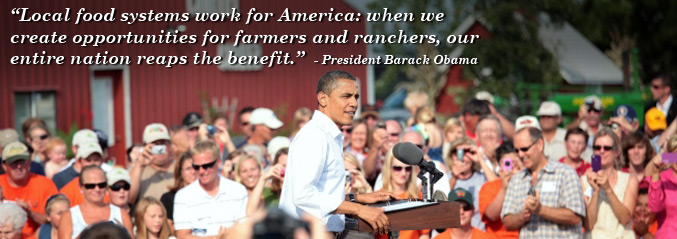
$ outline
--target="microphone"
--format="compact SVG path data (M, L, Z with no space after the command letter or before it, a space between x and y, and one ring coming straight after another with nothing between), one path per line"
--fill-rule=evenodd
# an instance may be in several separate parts
M409 142L401 142L396 144L393 148L393 154L395 158L404 163L410 165L416 165L420 167L422 172L428 172L433 175L432 184L434 184L442 178L444 174L438 170L433 162L428 162L423 159L423 152L420 148L413 144Z

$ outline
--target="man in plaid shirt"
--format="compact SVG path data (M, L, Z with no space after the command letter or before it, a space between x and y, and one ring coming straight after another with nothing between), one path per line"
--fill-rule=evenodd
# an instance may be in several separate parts
M513 176L508 186L501 213L503 223L508 230L520 230L519 238L582 238L582 219L586 216L585 205L583 199L581 183L575 171L570 167L554 160L549 160L544 154L544 141L540 130L532 127L526 127L517 132L514 139L514 145L519 156L524 163L525 169Z

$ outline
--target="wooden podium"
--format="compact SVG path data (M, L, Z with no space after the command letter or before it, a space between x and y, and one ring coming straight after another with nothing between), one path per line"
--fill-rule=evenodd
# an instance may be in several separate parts
M425 202L421 200L394 200L384 203L372 204L368 206L380 207L384 208L386 216L388 217L391 231L432 229L443 229L456 227L460 227L460 217L459 212L460 206L458 202L440 201L431 201ZM372 227L365 221L354 216L346 216L346 229L355 230L361 232L373 232Z

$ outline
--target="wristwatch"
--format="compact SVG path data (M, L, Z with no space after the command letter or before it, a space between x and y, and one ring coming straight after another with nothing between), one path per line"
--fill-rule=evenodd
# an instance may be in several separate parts
M356 202L356 195L353 193L349 193L348 196L350 202Z

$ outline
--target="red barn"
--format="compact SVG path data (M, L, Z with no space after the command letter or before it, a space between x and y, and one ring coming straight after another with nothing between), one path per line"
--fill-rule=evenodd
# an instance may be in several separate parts
M90 1L78 0L74 1L3 1L0 5L2 9L29 8L28 13L43 12L64 12L70 7L70 22L19 22L20 15L2 14L3 33L0 42L3 46L0 59L0 101L3 105L0 115L0 128L19 128L26 117L40 117L45 119L52 131L57 129L67 131L74 122L81 128L97 127L107 132L114 141L110 152L120 161L124 159L124 149L134 142L140 142L144 125L155 122L171 125L179 124L184 114L190 111L202 112L201 99L238 99L238 110L245 106L266 107L276 110L285 122L290 122L294 110L300 107L316 108L314 96L317 79L325 72L338 69L350 72L360 79L360 85L366 86L367 70L366 65L323 65L314 62L326 54L341 57L366 54L366 44L343 44L339 45L313 44L311 40L314 34L339 35L346 29L352 34L365 34L365 22L276 22L286 7L292 12L330 12L332 7L334 13L358 13L342 0L316 1L307 0L291 1L188 0L150 1ZM74 34L161 34L161 30L168 31L182 30L178 35L197 35L199 41L194 44L105 44L83 47L70 42ZM275 50L291 54L294 65L277 65L271 68L226 65L194 65L192 56L203 51L213 57L229 50L249 55L270 56ZM253 44L235 48L230 43L201 46L202 34L211 29L214 35L227 34L234 36L238 30L244 30L246 34L260 34L281 35L306 34L308 42L304 44ZM119 20L121 12L136 13L194 13L198 12L229 13L233 7L243 14L240 22L196 22L192 16L188 22L172 21L126 23ZM70 65L70 56L87 56L104 55L106 50L109 56L130 56L133 62L136 56L187 56L189 64L170 67L133 63L129 65ZM54 32L68 35L68 42L63 44L25 44L9 42L12 36L25 34L50 35ZM12 65L9 60L14 56L42 55L42 50L47 55L65 56L65 65ZM115 7L116 22L82 22L75 26L76 12L83 7L89 13L108 13ZM275 14L269 21L244 24L249 8L256 8L256 12L270 12ZM297 51L306 51L306 57L296 58ZM362 95L367 96L367 88L362 86Z

